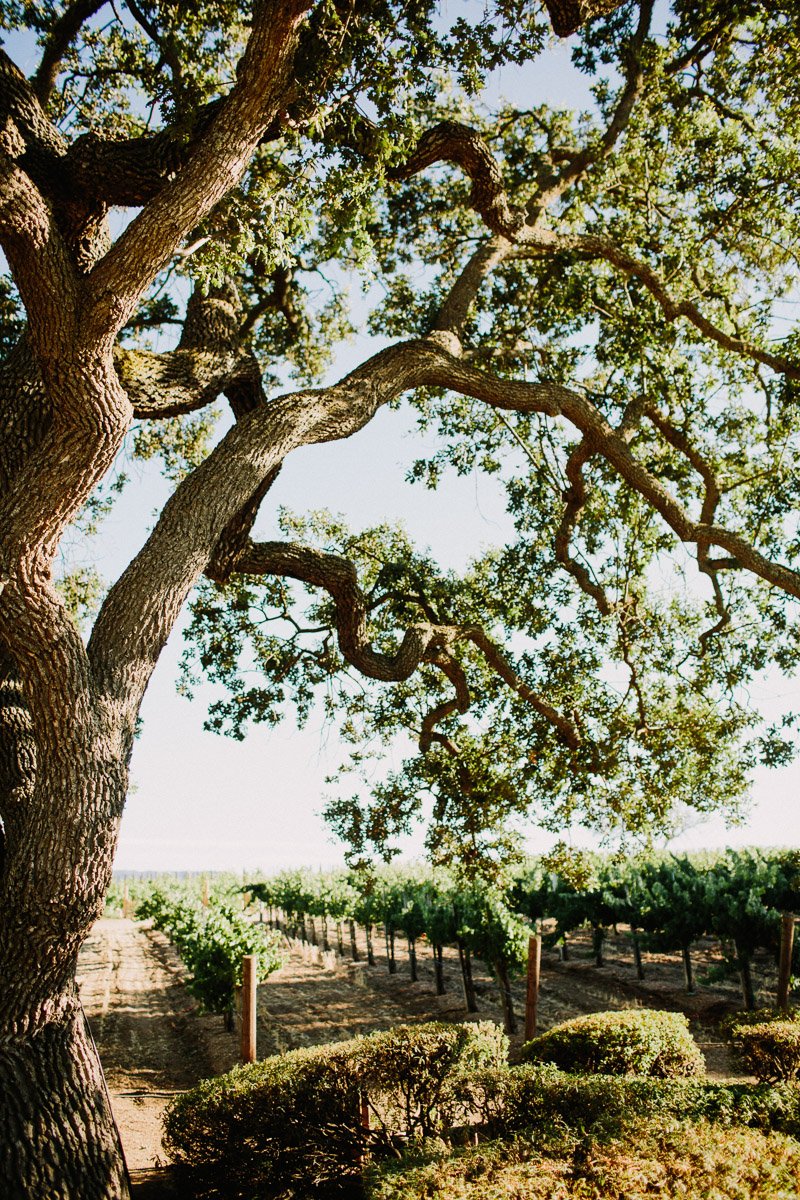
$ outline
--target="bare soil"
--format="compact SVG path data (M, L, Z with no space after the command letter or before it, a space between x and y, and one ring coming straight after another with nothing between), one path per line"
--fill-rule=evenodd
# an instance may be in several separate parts
M112 1105L127 1158L135 1194L142 1199L172 1195L162 1162L161 1117L170 1098L205 1077L231 1069L239 1057L239 1033L226 1031L222 1017L201 1014L185 987L185 971L166 937L131 920L103 918L82 950L79 977L83 1004L103 1062ZM375 967L367 967L362 934L357 963L346 956L293 940L286 963L259 988L258 1057L289 1049L343 1039L402 1023L432 1020L502 1020L494 978L480 962L473 965L480 1012L466 1015L456 952L445 953L446 995L436 996L430 949L418 944L419 982L410 982L408 958L398 943L396 974L390 974L385 953L378 953ZM593 964L588 938L575 935L568 962L561 962L554 950L543 955L538 1027L542 1030L580 1013L644 1006L686 1011L706 1058L709 1078L740 1079L716 1027L721 1015L738 1005L733 982L687 995L677 955L646 955L644 982L636 980L628 937L623 933L607 942L604 967ZM721 965L721 950L709 941L693 953L698 975ZM515 1004L521 1019L524 1009L524 980L515 984ZM522 1035L512 1038L512 1053L521 1044Z

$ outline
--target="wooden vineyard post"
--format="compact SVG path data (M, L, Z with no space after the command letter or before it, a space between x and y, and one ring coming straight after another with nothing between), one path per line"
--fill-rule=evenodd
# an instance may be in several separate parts
M370 1115L368 1096L366 1091L361 1091L359 1097L360 1119L360 1124L362 1132L362 1148L359 1154L359 1160L362 1166L365 1166L369 1158Z
M528 955L527 986L525 1017L525 1040L527 1041L534 1037L536 1032L538 1000L541 968L541 937L537 935L529 936Z
M129 888L127 880L125 880L122 907L122 912L123 918L127 919L131 917L131 903L129 895Z
M257 1031L257 986L258 982L257 959L256 955L245 955L242 961L242 1019L241 1042L241 1057L243 1063L251 1063L256 1061L257 1055L256 1045Z
M789 1009L789 991L791 975L792 957L795 921L795 916L791 913L782 913L779 970L778 995L778 1006L784 1013Z
M202 880L202 891L201 902L203 907L205 908L209 907L209 889L207 876L203 875Z

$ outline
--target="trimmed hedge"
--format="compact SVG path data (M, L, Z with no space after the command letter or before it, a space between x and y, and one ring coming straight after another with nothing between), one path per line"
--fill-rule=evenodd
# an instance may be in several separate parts
M479 1022L468 1025L449 1025L434 1023L418 1026L401 1026L389 1031L376 1033L355 1043L350 1062L369 1105L374 1132L381 1131L386 1143L443 1135L450 1127L466 1117L462 1098L466 1081L473 1072L483 1069L501 1069L507 1062L509 1040L501 1028L490 1022Z
M691 1077L703 1074L705 1069L704 1059L689 1031L687 1018L683 1014L643 1009L599 1013L575 1018L526 1043L521 1050L524 1061L552 1063L567 1072L584 1072L594 1074L649 1075L661 1078Z
M697 1078L672 1079L603 1075L569 1075L550 1065L531 1065L474 1071L464 1085L460 1101L475 1114L488 1136L513 1138L533 1133L542 1134L553 1127L592 1131L601 1128L615 1134L642 1117L662 1121L673 1119L704 1120L729 1127L737 1125L784 1132L800 1139L800 1087L794 1084L721 1084Z
M766 1082L795 1081L800 1075L800 1022L785 1019L765 1022L733 1025L729 1033L730 1044L745 1067L761 1081Z
M413 1139L441 1134L452 1122L458 1107L458 1081L465 1071L497 1067L506 1059L508 1042L492 1024L452 1025L434 1024L406 1026L341 1043L293 1051L233 1070L229 1074L207 1081L173 1100L164 1116L164 1146L174 1161L209 1182L224 1181L227 1191L254 1197L306 1186L335 1188L360 1174L365 1149L388 1150ZM362 1126L362 1099L369 1103L371 1129Z
M416 1159L395 1164L376 1164L367 1174L367 1200L520 1200L590 1200L657 1196L672 1200L790 1200L800 1194L800 1144L784 1136L746 1129L730 1130L722 1140L717 1129L706 1123L672 1122L664 1129L642 1121L621 1139L563 1135L542 1141L487 1144L474 1150L454 1151L439 1147Z

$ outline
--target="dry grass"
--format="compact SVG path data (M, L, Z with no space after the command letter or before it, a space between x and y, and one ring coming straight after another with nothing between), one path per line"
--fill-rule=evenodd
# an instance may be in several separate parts
M430 1153L426 1161L376 1170L366 1190L370 1200L654 1200L795 1200L800 1194L800 1143L783 1135L746 1129L720 1129L703 1122L695 1124L673 1123L659 1130L645 1124L633 1125L622 1138L596 1139L563 1136L538 1146L520 1141L510 1144L497 1143L455 1153L443 1147Z

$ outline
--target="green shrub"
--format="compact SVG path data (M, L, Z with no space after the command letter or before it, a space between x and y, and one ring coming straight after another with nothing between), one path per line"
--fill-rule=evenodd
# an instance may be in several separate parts
M526 1061L550 1062L566 1071L625 1075L636 1074L668 1078L702 1075L705 1069L703 1057L688 1029L688 1021L684 1014L641 1009L593 1014L573 1019L526 1043L521 1054Z
M784 1132L800 1139L800 1087L795 1084L722 1084L698 1078L669 1079L603 1075L569 1075L550 1065L529 1065L472 1072L461 1098L465 1109L471 1110L489 1136L513 1137L545 1132L553 1127L580 1130L604 1129L610 1133L618 1133L642 1117L657 1120L680 1119L705 1120L726 1126L739 1125Z
M776 1086L714 1083L700 1078L667 1079L602 1075L591 1076L567 1075L550 1066L524 1065L503 1071L475 1072L470 1085L483 1101L475 1106L491 1136L515 1136L556 1126L587 1130L599 1126L616 1133L640 1118L705 1120L724 1125L743 1125L800 1136L800 1088L789 1083Z
M800 1021L800 1010L792 1007L785 1012L778 1008L765 1007L760 1009L746 1010L738 1010L725 1016L720 1023L720 1029L729 1036L733 1028L737 1026L760 1024L777 1021L790 1021L795 1022Z
M455 1082L470 1067L496 1067L508 1044L488 1023L473 1025L430 1024L398 1028L345 1042L276 1056L209 1081L175 1099L166 1111L164 1145L175 1162L210 1180L224 1180L227 1189L254 1197L289 1188L338 1184L358 1174L366 1146L378 1155L410 1140L443 1133L458 1106ZM367 1096L372 1128L366 1131L361 1125L361 1099Z
M507 1063L508 1039L499 1027L489 1021L466 1025L429 1024L401 1027L374 1034L360 1042L351 1059L376 1123L390 1140L436 1136L465 1116L461 1100L464 1079L476 1070L502 1067Z
M231 1071L228 1075L202 1082L199 1086L173 1100L164 1117L164 1146L174 1161L209 1182L223 1182L230 1194L263 1195L289 1188L297 1182L324 1183L359 1173L365 1138L360 1123L360 1094L357 1078L351 1069L349 1058L353 1043L343 1043L341 1048L326 1047L297 1050Z
M559 1136L535 1142L495 1143L464 1151L453 1151L441 1146L428 1149L426 1154L392 1164L375 1164L366 1175L368 1200L532 1200L621 1200L655 1195L671 1200L793 1200L800 1192L800 1145L785 1136L744 1129L730 1130L722 1140L717 1129L704 1122L695 1125L672 1121L664 1128L642 1121L623 1138Z
M774 1020L762 1023L732 1025L729 1034L729 1041L744 1066L762 1082L795 1081L800 1075L800 1022L789 1020Z

